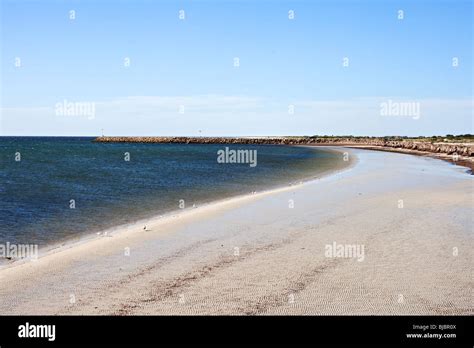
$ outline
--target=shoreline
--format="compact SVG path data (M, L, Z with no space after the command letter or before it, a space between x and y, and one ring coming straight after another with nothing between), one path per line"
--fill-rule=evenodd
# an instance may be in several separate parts
M357 156L357 164L337 173L299 184L256 194L228 199L224 202L203 206L153 222L145 233L140 227L128 229L109 238L101 238L50 254L35 261L0 270L0 310L11 315L23 314L38 315L197 315L362 315L385 314L418 315L466 315L474 312L470 289L472 226L472 178L442 161L414 156L358 149L347 149L351 156ZM335 243L365 246L365 253L362 259L327 257L324 247ZM453 255L453 247L459 248L459 254ZM400 209L400 198L404 203L404 209ZM289 199L295 202L289 207Z
M471 175L474 175L474 160L472 157L460 156L456 161L452 155L432 153L431 152L421 151L407 149L384 147L368 146L361 145L357 146L353 145L354 146L346 146L350 148L365 149L377 151L381 151L398 153L419 156L424 157L428 157L441 160L446 161L454 165L464 167L468 169L466 172Z
M359 149L403 154L416 156L423 157L427 157L439 160L445 161L456 166L459 166L467 168L466 173L470 175L474 175L474 158L470 157L462 156L458 156L457 160L454 159L452 155L450 155L439 153L434 153L425 151L421 151L409 149L386 147L382 146L362 145L343 145L339 144L327 145L311 144L309 145L297 145L299 146L316 147L320 147L329 146L346 148Z
M166 222L178 217L185 216L191 213L209 209L251 198L256 198L263 197L272 193L283 192L310 182L319 180L324 177L330 176L349 169L353 167L357 164L357 157L354 158L350 157L348 163L344 166L338 166L332 169L323 171L315 175L305 177L293 182L283 185L278 185L273 187L265 188L260 191L238 194L226 197L218 198L211 201L200 204L194 208L190 207L183 209L176 209L166 212L154 214L148 218L143 218L127 224L121 224L99 231L84 233L78 236L74 236L38 248L38 259L76 247L99 240L105 237L113 237L127 232L127 231L140 229L144 226L161 222ZM16 267L26 263L38 261L30 258L25 258L12 261L8 261L4 263L0 263L0 271ZM344 153L342 150L333 148L328 146L327 151Z

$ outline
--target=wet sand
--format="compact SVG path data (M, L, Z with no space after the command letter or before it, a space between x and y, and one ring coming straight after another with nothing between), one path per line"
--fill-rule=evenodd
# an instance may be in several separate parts
M382 151L401 153L429 157L443 160L458 166L466 167L469 174L474 175L474 158L472 157L457 155L451 155L444 153L436 153L424 151L420 151L411 149L396 148L380 146L360 145L353 145L352 148L369 149L369 150Z
M358 158L354 166L338 173L298 185L231 199L175 214L165 218L150 220L145 232L142 225L133 225L118 233L94 239L0 271L0 314L111 314L124 315L147 314L234 314L238 315L293 314L329 315L334 314L453 314L472 315L474 306L472 298L473 232L473 176L465 174L465 169L436 159L386 152L340 148ZM352 257L328 257L326 246L335 244L364 247L363 260Z

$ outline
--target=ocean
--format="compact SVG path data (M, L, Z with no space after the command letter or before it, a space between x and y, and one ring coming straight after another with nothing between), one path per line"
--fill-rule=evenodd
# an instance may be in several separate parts
M303 147L260 145L230 145L226 151L226 145L95 143L88 137L0 137L0 243L37 244L40 248L105 230L112 227L129 223L220 199L281 186L315 177L343 165L342 155L326 149ZM257 157L256 165L245 163L229 163L228 153L232 150L253 150ZM227 153L218 162L219 153Z

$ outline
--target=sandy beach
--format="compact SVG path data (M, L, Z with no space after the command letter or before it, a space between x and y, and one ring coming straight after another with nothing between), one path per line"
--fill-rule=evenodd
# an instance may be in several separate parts
M138 224L53 252L38 259L0 270L0 313L4 315L17 314L94 314L140 315L144 314L225 315L377 315L385 314L473 315L473 290L473 176L466 174L466 168L435 159L403 154L359 149L335 148L336 151L347 151L355 161L351 167L319 179L270 191L234 198L147 221L147 230ZM363 253L362 257L327 255L327 247L334 245L357 246Z

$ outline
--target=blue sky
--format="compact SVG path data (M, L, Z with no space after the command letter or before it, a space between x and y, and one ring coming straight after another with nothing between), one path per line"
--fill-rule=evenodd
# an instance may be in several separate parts
M301 134L420 135L473 132L472 105L472 19L473 15L472 2L458 0L434 1L282 1L216 0L168 1L50 1L1 0L1 79L2 107L0 130L2 135L96 135L102 132L112 135L293 135ZM395 103L420 103L420 117L380 116L380 104L388 101ZM56 105L65 102L95 103L94 115L58 115ZM185 20L179 20L179 10L185 10ZM288 10L294 10L295 19L288 19ZM343 57L349 58L349 66L343 67ZM458 59L458 66L452 67L453 57ZM124 67L125 58L130 58L130 66ZM69 19L71 9L75 11L75 19ZM403 19L398 18L398 10L403 10ZM241 66L233 66L236 56ZM21 60L21 66L14 66L17 58Z

